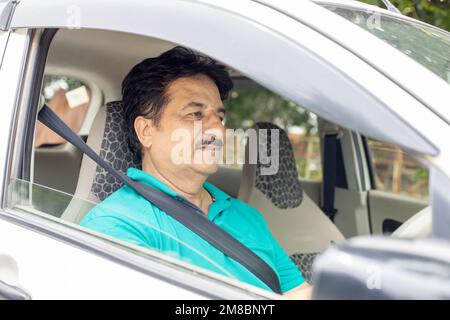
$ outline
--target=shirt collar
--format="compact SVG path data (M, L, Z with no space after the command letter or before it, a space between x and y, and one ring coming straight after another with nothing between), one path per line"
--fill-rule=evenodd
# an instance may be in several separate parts
M182 196L179 195L165 184L153 176L146 172L137 168L131 167L127 169L127 176L136 181L138 181L155 188L167 194L172 197L177 198ZM231 196L226 193L207 181L202 186L216 199L211 205L209 209L208 216L211 220L219 213L229 206L231 200Z
M208 213L208 217L211 221L212 220L231 205L231 196L226 193L207 181L206 180L203 186L215 199L215 201L210 205Z

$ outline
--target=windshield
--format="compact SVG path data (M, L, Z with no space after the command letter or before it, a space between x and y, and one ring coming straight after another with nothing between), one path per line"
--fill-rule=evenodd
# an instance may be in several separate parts
M373 12L359 9L333 6L328 4L323 6L331 10L341 16L358 25L402 52L427 68L450 84L450 34L446 32L418 23L416 23L377 12Z

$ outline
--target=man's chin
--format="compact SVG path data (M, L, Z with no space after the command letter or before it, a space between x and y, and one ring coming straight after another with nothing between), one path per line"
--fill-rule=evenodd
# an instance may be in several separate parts
M204 175L209 175L215 173L219 168L219 160L217 159L219 156L222 157L222 155L218 153L216 154L217 151L211 150L196 150L196 153L194 153L193 163L192 165L195 171Z
M203 175L208 176L218 171L219 167L219 165L218 163L208 164L204 163L206 164L195 164L193 165L193 169L198 173Z

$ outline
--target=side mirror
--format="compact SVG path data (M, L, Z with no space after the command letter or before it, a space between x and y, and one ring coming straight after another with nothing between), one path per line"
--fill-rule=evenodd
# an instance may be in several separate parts
M320 299L414 299L450 299L450 242L434 239L423 239L417 240L394 238L383 236L366 237L355 237L344 244L331 247L318 257L314 264L314 286L313 299Z

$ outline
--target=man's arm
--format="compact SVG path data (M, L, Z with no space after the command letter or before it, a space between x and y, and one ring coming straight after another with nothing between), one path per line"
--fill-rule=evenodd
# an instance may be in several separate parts
M306 282L305 282L300 285L284 293L283 296L287 298L287 299L304 300L311 300L312 298L313 287Z

